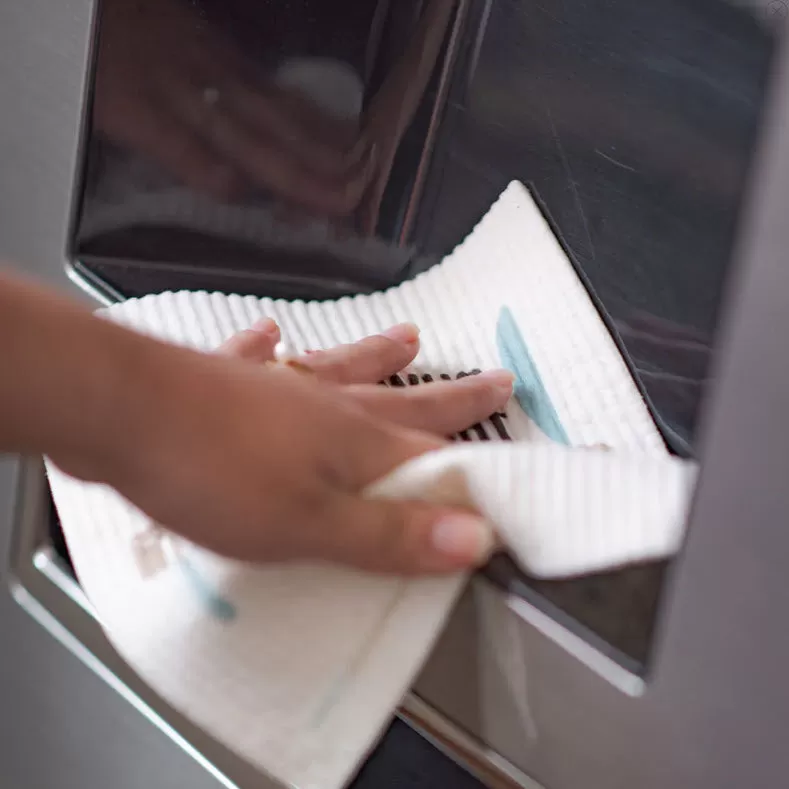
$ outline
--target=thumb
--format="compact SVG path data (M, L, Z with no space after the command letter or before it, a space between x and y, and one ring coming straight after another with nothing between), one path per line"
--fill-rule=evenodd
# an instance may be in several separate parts
M407 575L451 573L480 566L490 558L495 546L493 530L484 520L470 512L421 502L372 500L349 496L342 498L332 513L323 535L326 541L321 547L322 558L372 571Z

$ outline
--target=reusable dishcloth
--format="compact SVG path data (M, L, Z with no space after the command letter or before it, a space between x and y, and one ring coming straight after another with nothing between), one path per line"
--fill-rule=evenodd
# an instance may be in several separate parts
M387 292L323 303L286 302L206 293L167 293L124 302L105 311L110 318L156 337L209 351L265 315L276 319L292 352L354 341L403 320L421 326L422 351L397 382L412 385L506 365L517 374L516 396L504 414L468 430L452 448L413 461L370 489L368 496L420 497L472 505L489 518L525 571L541 578L560 578L672 555L678 548L694 480L694 467L670 456L617 348L576 273L527 190L513 182L463 244L432 270ZM416 580L380 577L329 565L252 566L224 559L153 530L147 517L110 489L73 480L49 465L52 492L77 573L112 643L131 666L166 700L234 752L284 784L305 789L339 789L352 778L422 666L467 577Z

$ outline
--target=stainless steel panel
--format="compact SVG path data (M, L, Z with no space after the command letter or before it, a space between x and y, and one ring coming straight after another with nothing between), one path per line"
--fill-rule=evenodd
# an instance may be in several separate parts
M197 789L211 789L220 783L162 735L156 728L58 642L12 599L7 572L17 464L4 458L0 462L0 725L0 773L3 785L20 789L107 787L141 789L188 786ZM32 275L62 287L69 287L63 268L64 251L91 5L90 0L28 0L0 4L0 256Z
M419 684L421 694L550 789L723 787L780 782L789 763L782 735L788 724L789 699L782 669L789 658L789 638L781 626L787 593L785 580L786 532L781 527L789 505L787 474L789 371L782 363L789 288L785 208L789 201L789 135L789 95L784 91L772 120L771 157L762 166L764 192L757 199L743 251L756 257L734 285L740 301L724 347L727 351L706 432L704 473L688 546L673 575L658 650L643 687L522 601L510 600L480 583L468 598ZM0 759L5 784L21 787L212 787L219 782L59 643L13 601L7 573L18 465L4 460L0 464L0 639ZM35 275L66 287L63 258L90 10L89 0L29 0L0 5L0 253ZM24 502L41 502L33 493Z

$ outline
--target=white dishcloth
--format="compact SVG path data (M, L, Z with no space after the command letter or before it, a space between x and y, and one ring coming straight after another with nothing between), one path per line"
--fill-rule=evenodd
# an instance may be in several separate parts
M280 322L289 347L295 352L352 341L401 321L413 321L422 328L422 350L412 372L436 376L501 366L503 356L537 377L519 383L522 407L513 401L502 423L513 442L479 443L479 436L498 434L491 423L469 433L470 442L414 461L368 491L368 496L420 496L473 504L497 526L505 543L528 572L545 577L562 577L669 555L679 547L694 476L693 466L670 457L620 354L569 261L524 186L512 184L465 242L439 266L389 292L325 303L291 303L206 293L168 293L125 302L106 311L111 318L161 338L209 350L266 314ZM75 481L49 465L50 483L69 549L82 584L118 652L161 696L232 750L284 784L305 789L339 789L354 775L426 658L466 578L415 580L377 577L328 565L254 567L222 559L181 541L158 541L146 517L110 489Z

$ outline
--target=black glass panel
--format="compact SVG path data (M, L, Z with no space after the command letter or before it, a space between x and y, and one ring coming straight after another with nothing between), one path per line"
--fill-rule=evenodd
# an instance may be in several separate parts
M716 0L604 1L469 0L103 0L100 5L94 83L88 118L84 176L76 214L72 254L123 295L186 287L308 298L369 291L401 280L430 265L460 241L512 178L528 182L618 334L673 448L690 452L740 199L756 137L773 42L769 25L746 6Z
M100 3L82 185L71 253L125 295L181 287L203 287L288 297L331 296L377 289L410 276L416 251L408 242L408 228L417 214L417 175L424 172L446 98L458 37L466 6L453 0L192 0L104 0ZM421 256L419 265L426 268L433 260Z
M421 246L440 251L454 244L509 180L516 177L532 185L558 235L610 316L676 448L687 449L692 439L743 189L758 129L772 47L769 28L746 9L715 0L662 0L653 3L511 0L493 3L460 115L446 141L448 166L434 181L420 217L418 236Z
M608 322L672 450L692 455L697 418L705 389L723 287L752 154L756 146L774 40L771 23L784 15L785 4L731 3L721 0L364 0L101 0L71 252L83 272L117 298L184 287L290 298L322 298L383 288L427 268L462 240L511 179L528 184ZM638 568L628 573L556 584L526 583L503 558L488 570L489 578L519 594L537 593L630 658L644 661L665 566Z

